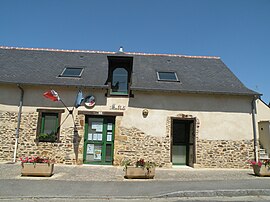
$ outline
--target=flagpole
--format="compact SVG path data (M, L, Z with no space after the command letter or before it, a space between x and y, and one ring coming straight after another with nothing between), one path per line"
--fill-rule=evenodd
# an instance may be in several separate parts
M61 102L69 112L70 113L72 113L73 110L69 110L68 108L62 100L63 99L59 99Z

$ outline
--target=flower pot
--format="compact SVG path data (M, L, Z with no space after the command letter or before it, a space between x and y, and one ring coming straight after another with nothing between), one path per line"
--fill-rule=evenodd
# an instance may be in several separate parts
M53 175L54 165L55 164L41 163L23 163L22 166L21 175L24 176L38 176L49 177Z
M135 167L127 166L125 170L125 178L132 179L136 178L139 179L153 179L155 175L155 168L153 167L154 168L149 168L149 170L148 170L145 168L139 167Z
M254 173L256 174L254 175L261 176L270 176L270 167L268 166L263 165L261 166L256 165L252 165Z

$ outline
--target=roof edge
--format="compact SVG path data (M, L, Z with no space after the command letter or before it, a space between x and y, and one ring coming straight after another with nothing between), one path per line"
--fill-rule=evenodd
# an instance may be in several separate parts
M266 107L270 108L270 105L269 105L260 98L259 99Z
M263 95L257 92L253 91L252 91L249 93L243 93L227 92L219 92L201 91L197 91L181 90L174 89L174 90L155 89L150 89L134 87L132 88L131 86L131 90L134 91L143 91L147 92L151 91L160 92L176 92L181 93L198 94L207 94L224 95L231 95L248 96L259 96ZM253 92L255 93L252 93Z
M32 83L16 82L12 82L0 81L0 84L5 84L10 85L12 84L19 85L36 86L59 86L70 87L68 86L72 87L76 87L80 88L81 87L85 88L102 89L107 89L110 87L107 85L91 85L93 86L85 85L76 85L71 84L67 85L61 84L55 84L49 83L45 84L44 82L44 84L36 83Z
M18 47L0 46L0 49L13 50L17 50L36 51L48 51L57 52L82 53L89 53L106 54L118 54L118 52L103 51L85 50L75 50L61 49L43 48L32 48ZM161 56L174 57L193 58L213 59L220 59L220 57L216 56L195 56L187 55L169 54L159 54L149 53L131 52L124 52L121 54L125 55L129 55L148 56Z

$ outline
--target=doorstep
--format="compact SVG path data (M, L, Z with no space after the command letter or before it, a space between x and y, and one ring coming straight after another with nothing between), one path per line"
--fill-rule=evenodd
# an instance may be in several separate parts
M175 169L193 169L195 168L185 165L173 165L172 168Z

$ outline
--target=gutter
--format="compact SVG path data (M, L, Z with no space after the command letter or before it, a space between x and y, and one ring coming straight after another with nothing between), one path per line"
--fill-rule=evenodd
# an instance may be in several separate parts
M17 83L17 87L21 90L21 94L20 98L19 107L18 118L16 132L16 136L14 150L13 162L15 163L16 161L17 150L18 146L19 132L21 120L21 116L23 103L24 91L22 87L18 84Z
M254 91L246 92L235 92L215 91L211 91L193 90L188 90L170 89L152 88L134 87L130 87L130 90L135 91L155 92L166 92L179 93L196 94L201 94L218 95L231 95L248 96L260 96L263 95Z
M256 100L259 98L256 96L254 96L251 104L252 108L252 118L253 128L254 144L254 153L255 161L257 162L259 161L258 150L258 142L257 125L256 115L257 113L257 109Z

